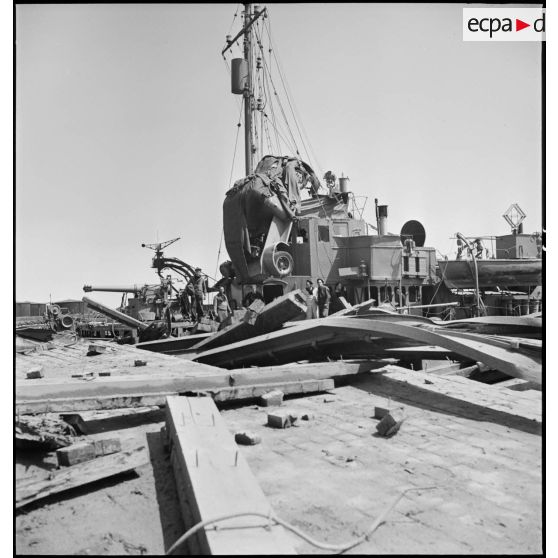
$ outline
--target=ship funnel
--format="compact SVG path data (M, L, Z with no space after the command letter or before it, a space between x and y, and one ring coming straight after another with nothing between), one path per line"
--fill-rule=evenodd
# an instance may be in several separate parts
M234 94L243 94L247 86L248 74L248 65L247 60L240 58L236 58L231 61L231 92Z
M378 211L378 233L381 237L386 234L387 225L388 207L387 205L380 205L377 207Z

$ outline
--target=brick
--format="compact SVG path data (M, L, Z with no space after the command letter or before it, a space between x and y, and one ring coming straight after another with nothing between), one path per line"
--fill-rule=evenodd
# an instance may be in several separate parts
M266 406L279 406L282 404L284 395L281 391L277 390L273 390L265 394L260 397L260 405L265 407Z
M389 413L389 409L381 407L376 406L375 409L374 414L374 418L380 420L386 415Z
M26 375L27 379L36 379L43 378L44 376L43 370L42 366L38 366L28 370Z
M243 431L235 433L235 443L243 445L255 445L261 443L261 437L258 435L250 431Z
M139 367L141 366L145 366L147 363L147 361L138 359L134 361L134 366Z
M387 437L393 436L399 429L402 423L405 418L401 410L392 410L383 417L377 425L376 428L380 436Z
M90 442L82 442L56 450L58 464L62 466L69 466L93 459L96 457L95 444Z
M94 443L96 456L100 456L112 454L121 451L121 444L119 438L105 438L107 439L96 440Z
M299 416L291 411L276 411L267 414L268 422L268 426L283 429L292 426L296 421Z

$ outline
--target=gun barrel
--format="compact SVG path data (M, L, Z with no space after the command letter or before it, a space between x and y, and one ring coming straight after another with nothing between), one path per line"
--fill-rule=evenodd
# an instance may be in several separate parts
M91 292L95 291L100 292L104 292L135 293L141 290L137 285L119 286L99 286L83 285L83 292Z
M83 297L82 300L91 308L126 325L136 328L141 331L147 329L149 325L114 309L108 307L97 301L92 300L87 297Z

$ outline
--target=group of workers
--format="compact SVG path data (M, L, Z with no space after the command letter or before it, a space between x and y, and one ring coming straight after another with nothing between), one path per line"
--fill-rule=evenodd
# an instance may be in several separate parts
M341 282L337 282L332 290L324 283L323 279L317 278L315 287L311 279L307 279L305 289L307 297L307 319L327 317L330 312L337 312L345 307L340 298L347 299L347 289ZM204 316L204 300L207 293L207 287L206 278L202 273L200 268L196 268L192 278L180 294L181 309L185 316L191 316L193 320L198 321ZM214 317L218 322L222 322L233 313L224 286L219 286L218 291L214 297L213 302ZM391 301L392 305L396 307L407 305L407 297L401 293L399 287L395 287ZM243 306L247 307L257 298L262 299L261 293L250 291L243 301Z
M324 283L323 279L318 278L316 282L318 286L314 287L313 280L307 279L305 288L307 295L307 319L327 317L330 311L336 312L344 307L340 301L340 297L347 298L347 289L340 281L336 284L332 293L328 286Z
M202 273L201 268L196 268L192 277L180 295L181 310L185 316L189 316L195 321L199 321L205 314L203 305L207 292L207 285L206 278ZM213 300L214 312L217 321L221 322L225 320L228 315L232 314L232 310L227 297L223 286L220 286Z
M180 294L181 309L184 315L190 316L197 321L204 316L204 311L203 307L204 299L207 293L206 277L202 275L201 268L196 268L193 276L187 284L185 288Z

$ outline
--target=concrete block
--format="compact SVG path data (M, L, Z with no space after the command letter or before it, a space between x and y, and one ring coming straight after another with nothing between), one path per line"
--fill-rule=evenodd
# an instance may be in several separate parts
M400 410L392 410L384 416L377 425L376 428L380 436L386 437L390 437L394 435L399 429L405 418L404 413Z
M134 366L136 367L145 366L147 363L147 361L138 359L134 361Z
M26 375L27 379L35 379L42 378L44 377L43 368L42 366L38 366L32 368L28 370Z
M57 450L56 453L59 466L70 466L96 458L95 444L90 442L82 442L80 443L74 444Z
M291 426L295 423L298 418L297 414L290 411L275 411L267 414L268 426L282 429L287 428Z
M260 397L260 405L265 407L266 406L279 406L282 404L284 395L280 390L274 390L265 394Z
M244 431L235 433L235 443L242 445L255 445L261 443L261 437L253 432L247 431Z
M116 453L121 451L121 444L119 438L105 438L107 439L96 440L94 443L96 456L101 456Z
M389 413L389 409L381 407L376 406L375 409L374 414L374 418L380 420L386 415Z

